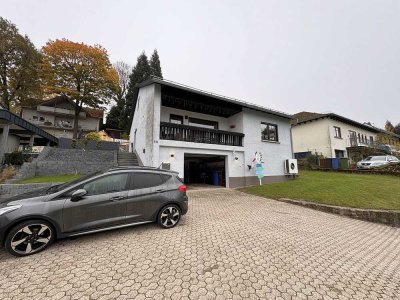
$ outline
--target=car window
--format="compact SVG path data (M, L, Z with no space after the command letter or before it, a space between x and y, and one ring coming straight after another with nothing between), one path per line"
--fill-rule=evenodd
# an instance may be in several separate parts
M94 180L84 184L81 188L85 189L87 191L87 195L95 195L109 193L122 191L126 189L127 183L128 173L121 173L119 174L114 174L105 176Z
M384 156L375 156L371 158L371 161L386 161L386 157Z
M161 185L163 182L163 180L160 174L154 173L139 172L131 173L130 188L135 189L140 189L152 187Z

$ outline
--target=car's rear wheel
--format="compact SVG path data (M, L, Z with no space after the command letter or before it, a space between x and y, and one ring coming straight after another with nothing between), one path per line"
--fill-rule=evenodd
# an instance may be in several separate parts
M180 209L177 205L171 204L162 208L158 215L158 219L157 222L160 227L165 228L171 228L177 225L181 217L181 211Z
M55 237L55 232L51 224L45 221L39 220L33 220L21 223L12 228L8 234L5 241L5 247L9 253L15 256L25 256L34 254L40 252L46 248L54 241Z

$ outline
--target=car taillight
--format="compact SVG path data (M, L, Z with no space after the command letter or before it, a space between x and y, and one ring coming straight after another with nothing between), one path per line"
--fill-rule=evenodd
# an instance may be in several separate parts
M186 193L186 191L187 189L185 185L182 185L178 187L178 190L184 193Z

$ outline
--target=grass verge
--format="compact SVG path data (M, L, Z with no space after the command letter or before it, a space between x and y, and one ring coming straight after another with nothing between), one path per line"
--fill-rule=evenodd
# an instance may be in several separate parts
M298 179L281 183L274 183L261 186L248 187L240 190L248 193L273 199L286 198L297 200L302 200L324 204L357 208L383 209L392 210L400 210L400 177L391 176L362 174L353 174L334 172L301 171Z

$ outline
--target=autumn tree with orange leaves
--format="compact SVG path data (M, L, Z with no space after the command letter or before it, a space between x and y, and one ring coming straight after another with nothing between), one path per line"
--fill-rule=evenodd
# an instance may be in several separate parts
M73 138L76 138L78 134L78 125L79 115L83 107L100 108L109 103L112 97L118 89L118 76L110 61L106 50L102 47L98 45L92 46L81 43L77 43L64 39L60 40L50 41L42 48L43 60L41 68L41 75L44 92L48 94L53 94L64 95L70 98L74 102L75 108L74 115Z

